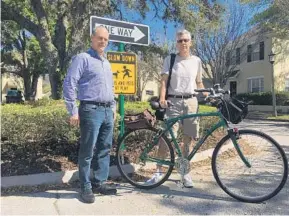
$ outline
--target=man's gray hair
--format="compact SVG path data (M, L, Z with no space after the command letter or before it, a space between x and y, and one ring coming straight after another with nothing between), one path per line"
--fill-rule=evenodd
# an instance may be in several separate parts
M96 26L94 29L93 27L92 34L94 37L96 35L96 31L99 29L103 28L107 30L105 27L100 25L101 26Z
M188 36L191 41L192 36L191 38L191 34L188 30L184 29L181 29L177 31L176 36L176 38L177 40L179 36L184 35L188 35Z

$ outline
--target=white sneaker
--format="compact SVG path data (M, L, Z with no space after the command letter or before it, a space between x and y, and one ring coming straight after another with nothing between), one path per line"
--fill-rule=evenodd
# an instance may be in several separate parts
M184 187L189 188L193 187L193 184L191 175L189 173L185 175L184 176L184 182L183 183Z
M146 183L149 184L154 184L158 182L162 179L162 177L161 173L158 172L154 174L151 179L147 180Z

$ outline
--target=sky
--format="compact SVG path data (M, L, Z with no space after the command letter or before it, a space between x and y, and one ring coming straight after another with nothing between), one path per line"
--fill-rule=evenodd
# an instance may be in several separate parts
M124 19L122 21L141 24L146 25L148 25L150 29L150 38L151 44L154 40L157 44L162 44L164 41L169 40L169 41L174 40L174 38L175 32L177 28L175 23L171 22L167 22L166 26L164 21L159 19L160 18L154 18L155 13L153 12L155 11L150 11L146 14L146 18L144 19L137 13L136 13L132 11L127 11L123 9L122 10L123 15ZM112 50L115 49L112 45L108 48Z
M151 42L155 42L160 45L164 43L165 41L169 41L173 42L175 39L175 33L177 29L182 28L184 26L180 26L175 23L171 22L165 23L164 21L157 18L153 18L155 13L153 12L155 11L149 11L147 14L145 19L142 19L139 14L132 12L134 11L127 11L123 9L122 11L124 19L123 21L142 24L147 25L150 27L150 32ZM246 14L247 20L245 21L250 21L256 13L261 11L265 8L261 8L254 10L249 6L247 6L246 10L247 12L247 16ZM225 6L228 6L236 3L236 0L218 0L219 3ZM109 49L110 50L116 50L117 48L111 45L110 44Z

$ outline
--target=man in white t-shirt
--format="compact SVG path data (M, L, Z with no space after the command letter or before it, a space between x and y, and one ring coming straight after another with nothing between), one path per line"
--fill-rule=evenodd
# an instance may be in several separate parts
M176 117L180 115L191 113L197 113L198 109L198 102L193 89L204 88L202 80L202 67L200 58L190 54L190 48L192 44L191 39L191 34L186 30L179 30L176 35L177 43L176 47L178 51L172 70L170 84L168 90L168 96L167 100L171 101L173 105L172 107L167 107L167 103L165 98L166 90L166 86L169 74L170 60L171 56L167 57L164 62L163 69L161 73L162 77L161 81L160 98L160 103L162 107L167 108L166 114L168 118ZM174 136L176 137L181 124L183 130L182 151L185 157L187 156L189 148L193 139L198 138L198 124L197 119L192 118L186 119L181 122L176 123L173 127ZM183 183L185 187L192 187L192 180L190 174L185 174ZM160 165L154 175L148 182L157 182L162 177L160 171ZM164 144L160 144L158 155L163 157L166 153L166 149L164 149Z

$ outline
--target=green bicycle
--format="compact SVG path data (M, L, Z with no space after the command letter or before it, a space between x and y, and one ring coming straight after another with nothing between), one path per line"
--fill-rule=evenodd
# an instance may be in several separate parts
M174 168L183 176L190 172L190 162L206 140L213 132L219 128L226 128L227 134L217 144L213 152L211 163L213 174L219 186L229 195L236 199L244 202L257 203L267 200L278 194L285 184L288 176L288 162L284 151L278 143L272 138L266 134L259 131L244 129L246 130L240 130L230 123L235 124L241 122L248 112L248 103L237 101L233 99L225 99L226 92L218 86L214 86L214 88L194 90L197 92L210 92L206 100L212 102L219 110L215 112L201 113L184 115L174 118L168 119L164 119L165 128L158 129L154 127L145 127L128 130L119 141L116 152L117 167L122 176L132 185L141 189L151 189L161 185L168 179ZM172 126L177 122L189 118L202 117L215 116L220 120L210 128L207 131L203 137L201 137L187 157L183 156L178 143L172 131ZM161 178L156 182L149 182L156 171L156 166L160 166ZM152 109L156 110L160 108L158 103L151 103ZM159 154L160 149L166 152L165 156ZM178 158L175 161L175 152ZM167 133L171 134L169 140Z

